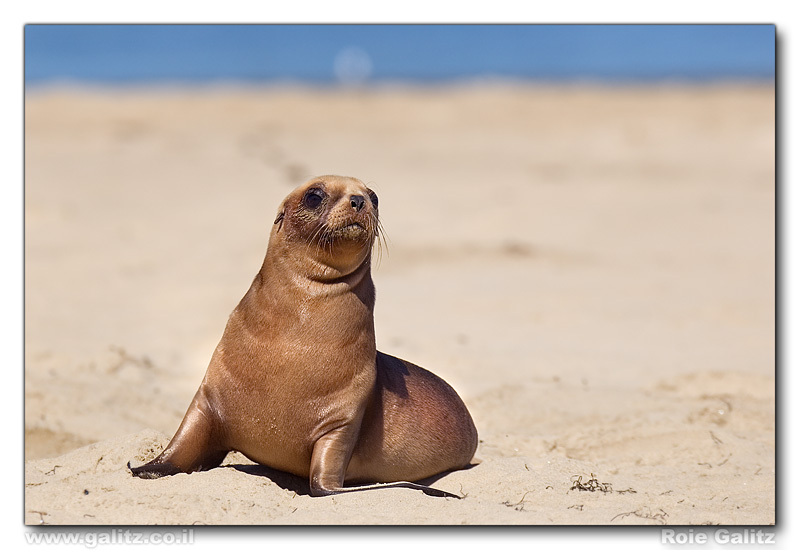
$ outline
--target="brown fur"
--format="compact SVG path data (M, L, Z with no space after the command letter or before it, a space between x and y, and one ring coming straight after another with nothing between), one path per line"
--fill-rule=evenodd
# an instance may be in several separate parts
M248 292L234 310L202 382L179 429L166 449L154 460L131 471L139 477L155 477L216 467L230 450L240 451L253 461L310 479L313 496L386 485L344 488L344 482L386 482L426 490L429 494L452 495L407 482L466 466L477 448L477 433L469 413L458 395L446 382L418 366L376 351L373 320L375 293L370 270L371 249L379 233L377 197L358 179L333 176L316 177L291 193L282 204L271 233L266 257Z

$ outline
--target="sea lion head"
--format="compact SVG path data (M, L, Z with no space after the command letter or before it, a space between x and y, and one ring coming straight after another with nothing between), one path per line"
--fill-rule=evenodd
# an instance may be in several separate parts
M283 202L274 223L273 236L280 235L287 243L304 246L303 253L316 262L342 275L352 272L369 259L374 242L380 231L377 194L356 178L329 175L313 178L293 191Z

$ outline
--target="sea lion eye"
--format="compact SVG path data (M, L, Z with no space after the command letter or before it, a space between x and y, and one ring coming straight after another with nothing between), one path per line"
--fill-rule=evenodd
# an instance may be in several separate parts
M306 193L303 198L303 203L307 208L312 209L316 209L322 203L326 196L322 190L318 188L310 188Z
M368 190L368 194L370 198L372 204L375 209L379 208L378 207L378 198L377 194L373 191L372 190Z

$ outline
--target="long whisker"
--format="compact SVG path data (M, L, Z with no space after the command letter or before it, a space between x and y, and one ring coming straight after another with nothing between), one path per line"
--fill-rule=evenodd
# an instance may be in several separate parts
M370 247L370 251L374 252L376 247L375 245L377 234L377 227L376 216L373 214L367 218L367 225L366 229L368 238L368 243ZM378 259L378 263L380 263L380 250L378 245L378 252L377 250Z
M384 249L386 249L388 254L388 245L385 234L385 230L378 216L374 214L370 219L372 226L370 230L373 235L374 243L373 250L377 249L377 264L380 265Z
M382 254L385 249L388 256L389 246L385 229L379 219L378 221L378 229L377 227L378 240L380 253Z
M326 230L326 226L323 224L318 227L314 232L309 239L306 244L306 255L310 255L310 251L312 247L322 248L323 244L323 235Z

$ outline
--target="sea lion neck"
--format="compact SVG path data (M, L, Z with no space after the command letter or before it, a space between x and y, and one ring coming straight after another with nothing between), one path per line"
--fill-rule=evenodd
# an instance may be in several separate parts
M308 296L332 296L353 292L366 304L371 308L374 301L374 287L371 276L371 258L369 251L355 269L348 271L343 271L310 255L289 254L280 243L271 243L257 278L268 293L283 292Z

